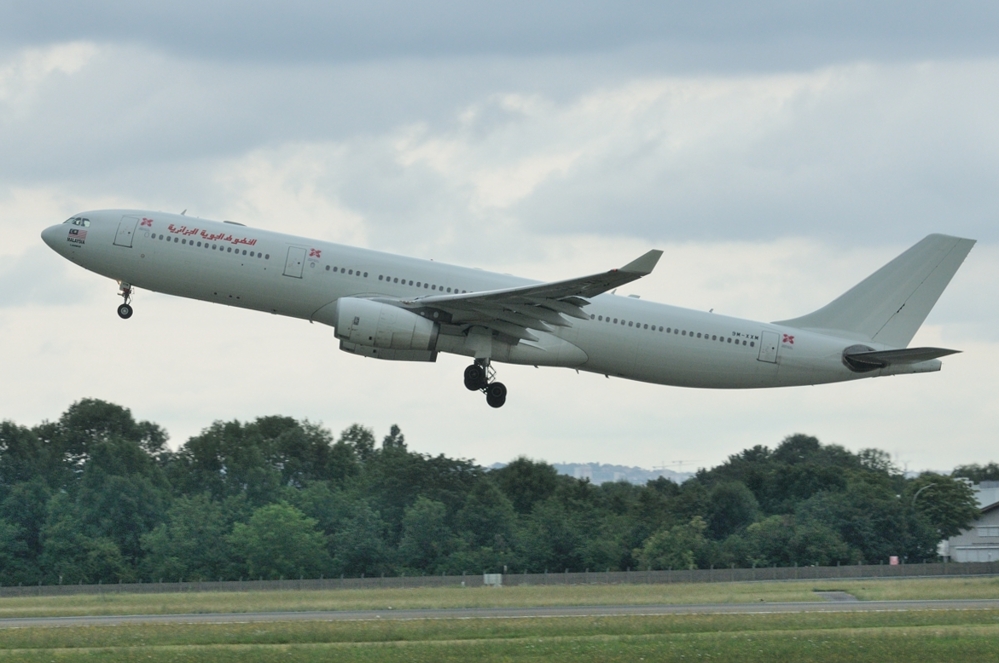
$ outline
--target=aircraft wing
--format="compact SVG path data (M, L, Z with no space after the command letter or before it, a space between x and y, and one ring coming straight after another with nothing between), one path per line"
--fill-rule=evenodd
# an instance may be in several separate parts
M658 250L652 250L637 259L618 269L573 279L479 292L447 295L433 295L400 300L403 306L410 309L429 309L447 313L451 324L467 327L482 326L518 340L534 341L539 340L529 330L549 332L555 327L563 327L571 325L564 316L589 319L581 308L590 303L587 299L638 279L651 273L663 252Z

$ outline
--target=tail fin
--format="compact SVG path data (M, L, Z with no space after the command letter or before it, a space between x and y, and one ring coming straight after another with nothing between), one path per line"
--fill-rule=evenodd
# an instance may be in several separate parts
M804 316L774 323L797 328L840 333L855 338L867 340L898 348L906 347L975 243L973 240L934 234L928 236L851 289L821 309Z

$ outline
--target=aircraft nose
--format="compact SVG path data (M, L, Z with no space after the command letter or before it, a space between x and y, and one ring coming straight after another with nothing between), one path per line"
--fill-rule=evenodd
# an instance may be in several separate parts
M48 246L54 250L56 250L58 241L60 234L60 229L65 234L65 227L62 223L58 225L51 226L43 230L41 234L42 239Z

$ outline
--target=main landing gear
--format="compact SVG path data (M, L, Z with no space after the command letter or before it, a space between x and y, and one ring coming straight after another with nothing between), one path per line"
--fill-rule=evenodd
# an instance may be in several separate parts
M503 383L495 381L495 372L491 367L488 360L476 360L474 364L466 368L464 372L464 383L466 388L471 391L481 391L485 394L488 405L494 408L502 407L506 401L507 389Z
M123 303L117 307L117 312L120 318L127 319L131 317L133 313L133 309L130 304L132 292L131 284L120 282L120 290L118 294L124 299Z

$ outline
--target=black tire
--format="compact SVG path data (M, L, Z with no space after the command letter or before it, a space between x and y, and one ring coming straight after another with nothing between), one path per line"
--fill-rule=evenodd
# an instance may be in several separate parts
M133 308L128 304L121 304L117 310L119 317L123 319L127 319L131 317L133 313Z
M483 389L486 385L486 380L485 369L476 363L467 367L464 372L464 383L466 388L471 391L475 391Z
M497 382L492 382L486 389L486 398L488 405L494 408L501 408L505 403L507 394L507 390L503 383Z

